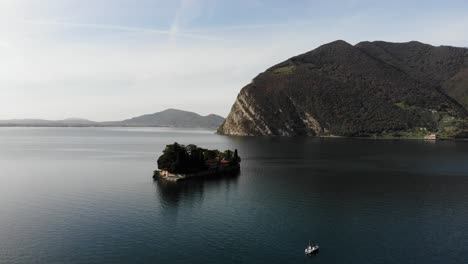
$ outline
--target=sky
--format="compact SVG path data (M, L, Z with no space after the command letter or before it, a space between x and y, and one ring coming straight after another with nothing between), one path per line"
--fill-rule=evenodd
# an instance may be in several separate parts
M28 118L61 119L73 117L85 118L97 121L119 120L172 108L193 111L204 115L214 113L226 117L239 91L258 74L270 66L334 40L341 39L353 44L366 40L382 40L396 42L416 40L434 45L448 45L468 47L468 0L424 1L330 0L326 1L310 0L277 1L273 0L80 0L0 0L0 119Z

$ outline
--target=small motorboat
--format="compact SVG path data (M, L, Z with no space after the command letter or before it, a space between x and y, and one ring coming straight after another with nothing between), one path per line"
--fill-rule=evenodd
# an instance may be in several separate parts
M309 245L306 247L305 252L306 255L310 255L315 253L318 252L319 248L319 245L314 243L311 243L309 240Z

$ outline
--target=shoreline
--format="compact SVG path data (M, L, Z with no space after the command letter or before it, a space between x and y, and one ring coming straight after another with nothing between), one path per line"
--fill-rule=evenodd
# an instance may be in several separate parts
M322 139L320 138L327 139L354 139L377 140L416 140L436 142L437 141L468 141L468 137L466 138L446 138L428 139L417 137L373 137L355 136L357 137L349 136L339 136L333 135L329 136L325 135L317 136L290 136L268 135L237 135L221 134L215 133L221 136L236 137L257 138L286 138L290 139L297 138L315 138Z
M221 167L214 169L209 169L193 173L176 173L168 175L162 175L162 170L155 170L153 173L153 179L160 179L168 181L174 182L195 178L211 177L237 173L240 171L240 165L236 165L238 166L225 167Z
M19 126L4 125L0 125L0 129L5 128L158 128L181 129L190 129L205 130L208 132L214 132L213 134L221 136L233 137L260 138L320 138L329 139L333 138L342 139L355 139L378 140L418 140L435 142L438 141L468 141L468 137L466 138L447 138L427 139L419 137L376 137L354 136L323 135L317 136L291 136L269 135L240 135L220 134L216 132L215 128L203 127L182 127L160 126L64 126L27 126L23 125Z

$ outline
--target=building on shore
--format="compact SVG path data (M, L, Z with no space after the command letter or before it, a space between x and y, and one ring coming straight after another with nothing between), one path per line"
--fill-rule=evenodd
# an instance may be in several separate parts
M437 140L438 138L438 134L434 133L430 133L430 134L425 136L424 139L427 140Z

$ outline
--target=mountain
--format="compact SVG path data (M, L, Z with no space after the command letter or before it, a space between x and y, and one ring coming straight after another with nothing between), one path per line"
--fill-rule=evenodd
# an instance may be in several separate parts
M108 122L102 123L106 125L124 126L128 126L159 127L169 127L192 128L217 128L224 120L224 118L220 116L212 114L206 116L202 116L198 114L191 112L174 109L168 109L163 111L152 114L144 115L121 121L113 122Z
M463 137L467 135L468 99L468 49L442 46L437 47L417 42L400 43L378 42L361 42L354 46L340 40L323 45L314 50L291 58L268 69L254 78L251 83L242 88L227 118L218 129L218 133L233 135L320 136L422 137L431 133L436 133L441 137Z
M174 109L168 109L161 112L136 117L121 121L97 122L79 118L71 118L60 120L25 119L0 120L0 126L20 126L43 127L113 127L111 126L120 127L169 127L192 128L203 128L216 129L224 120L224 118L220 116L212 114L204 116L191 112Z
M468 110L468 49L445 46L436 47L415 41L407 43L390 43L379 41L374 42L361 42L355 46L368 54L393 66L403 71L413 78L421 82L430 86L435 86L454 99Z

